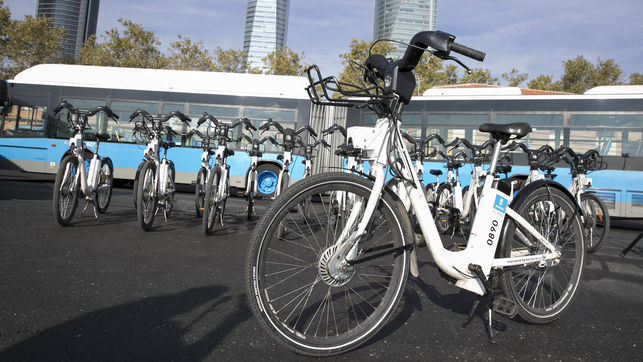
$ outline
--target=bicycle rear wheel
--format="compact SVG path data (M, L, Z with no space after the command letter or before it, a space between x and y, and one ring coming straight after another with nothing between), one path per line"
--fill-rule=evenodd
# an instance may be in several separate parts
M596 194L590 193L583 193L581 196L581 206L585 219L585 247L587 252L592 253L596 251L601 243L605 238L610 228L610 218L609 213L604 203Z
M453 207L452 186L447 183L442 183L438 188L436 194L436 202L437 208L434 215L436 227L440 233L444 233L448 232L451 226L450 218L450 212L448 207Z
M333 264L333 254L337 249L336 241L342 232L342 226L352 212L361 217L373 183L356 176L339 172L312 176L291 186L275 200L260 221L251 239L246 260L246 288L252 310L262 326L272 338L293 351L306 355L334 355L354 349L374 335L387 321L394 310L403 292L409 269L409 255L413 240L408 217L403 207L387 191L383 196L354 254L364 262L350 266ZM291 211L305 202L309 217L303 217ZM370 260L365 257L385 253ZM283 235L278 236L279 227L283 227Z
M203 216L203 220L202 224L204 233L207 235L211 235L214 231L218 222L219 222L222 205L220 201L219 187L221 171L220 166L216 165L211 171L207 182L204 203Z
M526 189L520 192L529 191L524 197L518 196L510 206L561 252L561 259L535 264L504 268L501 275L501 286L504 295L516 302L519 315L528 322L539 324L549 323L559 318L562 313L567 310L575 296L582 276L584 257L583 231L578 207L574 201L564 192L551 185L543 185L530 191ZM546 248L538 242L525 230L508 217L500 240L499 249L502 257L537 255L546 253Z
M140 225L144 231L149 231L153 224L157 208L156 181L156 166L153 161L148 161L142 166L139 178L137 197L137 217Z
M111 201L112 194L113 178L113 168L112 161L108 158L104 158L101 162L101 167L99 173L99 181L97 189L96 194L97 203L96 208L99 213L105 213L107 210Z
M78 201L78 186L75 182L78 172L78 161L76 157L72 155L67 155L62 160L59 165L55 180L53 192L53 210L56 220L60 225L65 226L69 225L75 213Z

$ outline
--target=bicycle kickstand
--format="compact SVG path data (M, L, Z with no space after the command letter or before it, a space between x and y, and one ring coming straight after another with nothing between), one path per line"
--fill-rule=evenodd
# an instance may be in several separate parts
M474 304L467 317L467 319L462 325L463 328L467 326L471 321L475 312L477 309L481 299L484 298L487 300L488 314L487 333L489 342L495 344L496 342L493 330L493 311L494 293L489 281L484 274L480 265L476 264L469 264L469 270L475 274L481 281L485 288L485 294L474 302Z
M96 219L98 218L96 205L95 201L87 199L86 202L86 203L81 213L81 216L83 216L88 207L90 203L93 205L93 210L94 218Z

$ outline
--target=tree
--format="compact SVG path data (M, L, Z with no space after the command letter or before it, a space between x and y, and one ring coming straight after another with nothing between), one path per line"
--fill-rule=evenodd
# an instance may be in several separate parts
M33 17L28 15L22 20L10 20L10 11L0 2L0 76L4 79L10 79L23 70L38 64L59 62L62 51L61 42L65 35L65 29L53 26L46 17Z
M562 87L559 81L553 82L552 80L552 76L548 75L541 75L536 78L532 79L526 86L530 89L536 89L550 91L562 91Z
M153 32L145 30L141 25L132 22L128 20L118 19L118 21L124 29L122 36L117 28L113 28L107 31L101 36L105 41L101 43L97 43L97 37L94 35L90 37L81 49L81 56L80 60L81 64L108 66L142 68L165 68L167 65L167 59L163 56L158 48L160 43Z
M262 59L265 69L264 74L281 75L303 75L304 71L304 67L301 63L301 59L304 57L304 53L299 54L287 47L274 49L275 50Z
M487 69L478 68L474 68L470 73L465 72L462 78L459 79L458 83L467 83L484 84L488 84L493 85L498 84L498 77L492 77L490 71Z
M206 50L204 48L202 41L192 42L189 38L185 38L178 34L178 39L170 44L169 50L170 54L167 58L167 68L172 69L186 70L203 71L214 71L215 69L214 57Z
M528 76L528 74L524 73L519 73L518 69L513 68L510 72L502 74L502 78L507 81L509 87L517 87L527 80Z
M643 85L643 75L637 72L633 73L629 76L629 84L632 85Z
M245 72L248 68L248 63L246 57L248 53L241 50L236 50L232 49L224 50L220 47L217 47L214 52L216 60L215 63L215 71L224 72L228 72L241 73Z
M619 66L611 59L604 61L598 60L598 64L595 66L581 55L573 59L567 60L563 63L564 67L564 72L560 80L560 84L563 91L581 94L591 88L602 85L620 84L619 80L622 72Z

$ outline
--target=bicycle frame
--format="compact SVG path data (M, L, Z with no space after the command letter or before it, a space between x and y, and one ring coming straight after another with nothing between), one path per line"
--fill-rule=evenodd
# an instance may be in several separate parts
M359 241L364 234L383 191L388 157L389 143L394 140L396 153L404 164L402 184L409 196L410 206L416 217L430 252L439 268L445 273L456 280L456 286L481 295L485 295L485 288L481 281L469 271L469 264L479 264L487 277L493 268L549 262L561 256L557 249L522 217L509 207L509 196L503 194L492 186L495 180L494 172L501 147L500 142L495 145L493 159L486 176L478 211L472 225L472 230L466 248L461 251L451 251L444 248L440 236L435 225L419 179L413 170L411 158L407 150L398 127L393 127L389 118L378 119L373 133L375 137L367 141L363 146L371 156L373 173L375 179L373 187L363 212L358 207L353 210L344 229L337 242L339 246L338 256L350 262L354 256ZM542 255L524 256L514 256L506 258L494 258L505 216L512 219L538 241L544 245L548 252ZM359 223L355 225L360 217L359 213L363 214ZM354 141L361 138L353 136ZM357 231L351 231L355 226ZM360 206L361 202L355 202Z

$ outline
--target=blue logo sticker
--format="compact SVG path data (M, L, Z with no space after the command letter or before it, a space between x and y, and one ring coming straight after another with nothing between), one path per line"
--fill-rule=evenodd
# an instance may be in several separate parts
M493 208L499 212L504 214L508 205L508 199L504 198L500 195L496 195L496 197Z

